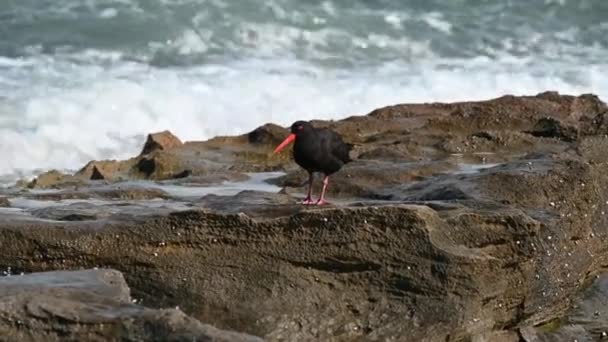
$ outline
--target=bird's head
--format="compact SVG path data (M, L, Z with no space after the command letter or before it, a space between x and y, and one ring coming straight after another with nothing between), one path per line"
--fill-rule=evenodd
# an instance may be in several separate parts
M275 148L274 153L278 153L286 146L297 138L297 136L304 134L313 130L314 129L310 122L304 121L297 121L292 124L290 129L291 133L287 136L285 140Z
M310 122L306 121L297 121L292 124L292 125L290 129L292 134L298 135L312 130L314 128L313 127Z

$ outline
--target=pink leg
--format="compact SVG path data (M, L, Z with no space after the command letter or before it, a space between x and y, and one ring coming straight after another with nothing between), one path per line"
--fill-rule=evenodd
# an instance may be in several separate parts
M314 202L311 197L312 191L313 178L313 174L311 173L309 173L308 189L307 196L303 201L302 204L307 205L314 204Z
M317 202L315 203L318 205L322 205L327 204L327 203L324 198L325 194L329 181L329 176L325 176L323 180L323 185L321 195Z

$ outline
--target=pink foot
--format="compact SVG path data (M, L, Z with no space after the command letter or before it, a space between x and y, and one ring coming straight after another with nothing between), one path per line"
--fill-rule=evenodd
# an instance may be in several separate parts
M304 205L311 205L315 203L310 197L308 197L304 199L302 203Z
M330 204L323 199L320 199L314 204L319 205L323 205Z

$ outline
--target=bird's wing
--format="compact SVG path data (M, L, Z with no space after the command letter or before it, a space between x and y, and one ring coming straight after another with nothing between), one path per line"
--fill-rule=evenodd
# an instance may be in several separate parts
M328 148L331 152L332 156L338 159L343 163L347 163L347 162L351 161L349 154L350 151L353 147L353 145L345 143L342 139L340 135L335 132L331 130L327 130L327 143L329 144Z

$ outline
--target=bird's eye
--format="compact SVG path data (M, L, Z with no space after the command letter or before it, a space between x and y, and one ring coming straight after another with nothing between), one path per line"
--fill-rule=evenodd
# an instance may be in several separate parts
M298 125L297 128L298 130L302 130L304 128L303 125Z

